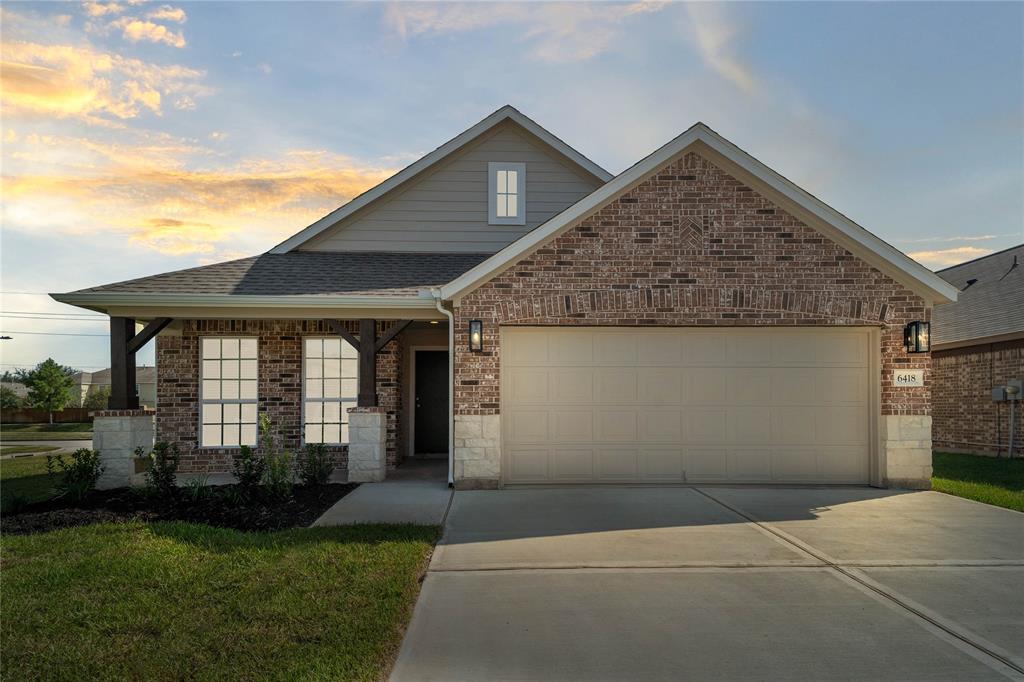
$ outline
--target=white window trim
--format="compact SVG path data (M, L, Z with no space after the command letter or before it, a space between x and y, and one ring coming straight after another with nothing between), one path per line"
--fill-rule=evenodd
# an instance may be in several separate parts
M308 443L305 437L306 428L307 378L306 374L307 364L307 355L306 344L307 340L322 339L320 340L338 338L342 344L352 346L344 338L327 335L313 335L301 337L301 384L300 395L301 399L300 408L300 442L303 447ZM358 398L358 387L359 365L357 352L356 365L356 381L357 393L351 397L341 396L336 399L329 399L339 402L356 402ZM321 444L327 446L345 446L350 445L350 441L326 442L317 442L314 444ZM311 399L314 401L325 402L322 397ZM345 424L349 420L345 419Z
M494 225L525 225L526 221L526 164L521 162L488 162L488 223ZM517 171L517 215L513 217L497 217L497 171Z
M257 447L259 443L259 411L260 375L260 340L258 336L246 335L206 335L199 336L198 361L198 394L199 398L197 420L197 445L200 450L240 450L243 445L203 445L203 406L208 402L212 404L255 404L257 416L256 429L256 441L249 447ZM204 360L202 347L204 339L254 339L257 345L256 356L256 399L226 399L222 398L205 400L203 388L204 381L203 364Z

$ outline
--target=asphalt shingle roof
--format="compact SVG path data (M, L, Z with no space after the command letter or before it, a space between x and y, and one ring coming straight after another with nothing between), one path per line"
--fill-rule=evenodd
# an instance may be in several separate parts
M487 258L490 254L475 253L323 252L295 251L283 254L267 254L166 273L81 290L73 293L134 293L234 295L317 295L416 296L419 291L449 282Z
M938 275L961 290L956 303L937 305L933 310L932 343L937 344L959 342L1024 331L1024 244L1000 252L939 271ZM967 286L968 280L977 279L974 284ZM1016 258L1017 267L1012 267Z

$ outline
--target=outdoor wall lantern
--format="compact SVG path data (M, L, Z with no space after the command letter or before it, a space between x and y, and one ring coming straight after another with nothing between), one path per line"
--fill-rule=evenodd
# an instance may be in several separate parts
M481 320L471 320L469 323L469 349L473 352L481 352L483 349L483 325Z
M930 348L930 323L923 321L915 321L907 324L904 330L904 345L908 353L920 353L929 352Z

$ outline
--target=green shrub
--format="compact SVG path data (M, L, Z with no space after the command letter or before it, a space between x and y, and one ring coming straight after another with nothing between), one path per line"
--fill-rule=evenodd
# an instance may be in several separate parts
M154 444L153 451L148 455L149 463L146 473L146 481L148 486L161 496L169 496L173 494L176 488L176 474L181 455L177 445L164 442ZM146 457L144 451L141 447L136 449L136 457Z
M71 462L66 461L61 454L47 456L47 472L58 492L58 497L67 495L75 500L82 500L95 488L98 480L104 469L100 457L100 451L86 448L82 448L75 451L71 456Z
M238 482L239 487L243 494L251 494L256 490L263 480L267 464L264 454L254 451L250 446L242 445L238 456L233 460L233 472Z
M328 451L326 445L309 443L305 447L303 453L298 463L299 467L299 477L303 484L308 486L315 485L323 485L327 483L334 468L334 458Z
M209 474L197 474L187 480L184 486L185 498L194 503L206 498L210 496L212 492L209 486L209 482L210 478Z
M266 471L264 477L264 484L269 495L278 500L283 500L291 497L294 483L293 455L288 451L284 450L279 452L275 451L266 455Z

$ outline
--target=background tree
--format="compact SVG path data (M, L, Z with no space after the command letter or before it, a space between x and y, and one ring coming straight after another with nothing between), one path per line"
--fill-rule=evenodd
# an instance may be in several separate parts
M29 388L27 403L33 407L46 410L49 414L49 422L53 424L53 412L61 410L72 402L72 390L75 385L72 375L76 372L73 368L63 366L55 362L52 358L48 358L31 370L17 370L17 378Z
M102 410L107 409L111 392L111 386L102 385L89 392L82 401L82 407L95 410Z
M0 386L0 409L7 410L19 409L24 404L21 398L14 390L7 386Z

